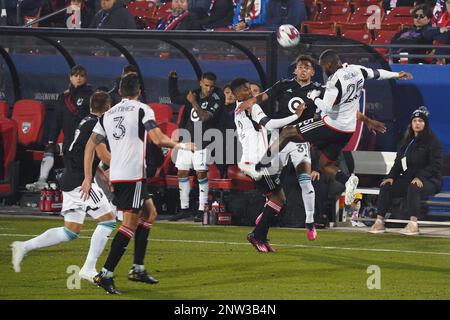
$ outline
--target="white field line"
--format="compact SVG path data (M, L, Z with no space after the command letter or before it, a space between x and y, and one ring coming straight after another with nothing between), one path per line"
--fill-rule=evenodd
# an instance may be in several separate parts
M271 244L276 247L297 248L332 250L355 251L375 252L396 253L412 254L427 255L433 255L450 256L450 252L440 252L424 251L404 250L390 249L376 248L354 248L348 247L326 246L298 245L284 244ZM189 240L163 239L157 239L153 238L149 241L166 242L189 243L205 244L236 245L244 245L249 246L249 243L239 242L213 241ZM22 234L0 234L0 237L28 237L30 238L38 235ZM89 239L92 237L84 236L80 236L79 239Z

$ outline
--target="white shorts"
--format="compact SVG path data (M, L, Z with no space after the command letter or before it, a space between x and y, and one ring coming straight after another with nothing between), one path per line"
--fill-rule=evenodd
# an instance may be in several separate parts
M92 183L90 195L88 200L84 201L81 198L81 186L69 192L63 192L63 201L61 215L64 216L64 220L68 222L72 222L80 224L83 224L86 214L89 214L92 218L96 219L108 213L113 212L110 203L101 189L94 183Z
M210 158L210 151L206 148L202 150L198 150L193 153L187 150L178 150L177 158L175 165L179 170L188 170L193 169L197 171L207 171Z
M305 142L306 143L299 143L289 142L281 151L279 154L279 158L283 166L286 166L290 157L291 160L294 166L295 167L304 162L311 163L310 150L309 143Z

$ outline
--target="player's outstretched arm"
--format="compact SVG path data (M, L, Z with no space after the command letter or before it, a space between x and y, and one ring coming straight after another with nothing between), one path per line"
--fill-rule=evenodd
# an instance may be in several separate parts
M194 152L195 150L195 144L191 143L179 143L174 141L169 137L162 132L158 127L155 127L148 131L149 138L151 139L153 143L160 147L175 148L177 148Z

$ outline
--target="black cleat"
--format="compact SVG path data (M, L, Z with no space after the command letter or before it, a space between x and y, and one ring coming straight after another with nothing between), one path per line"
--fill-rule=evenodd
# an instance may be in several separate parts
M203 211L199 210L195 216L194 218L194 222L201 222L203 221L204 213Z
M156 284L160 281L150 275L148 274L146 270L142 271L136 271L133 267L128 274L128 279L132 281L141 282L149 284Z
M116 289L113 278L106 278L102 276L102 273L98 273L93 279L95 284L97 284L97 286L102 287L107 293L112 294L121 294L121 292Z
M188 209L181 209L180 212L168 220L171 221L177 221L183 219L192 218L192 212Z

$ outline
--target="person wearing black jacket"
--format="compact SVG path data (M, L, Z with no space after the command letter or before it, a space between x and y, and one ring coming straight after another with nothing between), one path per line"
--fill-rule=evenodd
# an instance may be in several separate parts
M65 154L69 148L74 138L75 131L81 120L90 114L89 104L93 89L87 82L87 71L82 65L76 65L71 69L70 78L70 82L69 89L59 95L57 105L55 109L55 119L53 127L50 129L49 140L44 152L44 156L41 163L39 181L26 185L26 189L30 191L39 191L48 186L47 181L48 175L54 164L54 153ZM61 130L65 136L61 147L57 144L57 140Z
M190 189L189 172L192 168L196 171L199 188L199 206L193 221L202 222L204 207L208 199L208 179L207 175L210 158L210 150L208 148L212 141L203 138L208 129L213 129L218 127L217 119L221 112L224 101L222 90L215 86L216 82L216 75L211 72L207 72L203 73L199 82L199 88L191 91L181 93L178 88L178 77L176 72L172 71L169 75L169 93L172 103L180 104L184 104L185 107L179 127L183 129L180 133L184 143L189 142L194 142L197 150L193 153L189 151L179 150L177 156L175 165L178 171L181 211L171 220L176 221L184 218L188 218L193 215L189 210L189 199Z
M394 164L387 177L382 182L377 206L378 210L377 220L370 230L371 233L381 233L385 232L384 221L384 217L390 206L392 198L401 197L406 197L408 213L411 216L410 221L406 227L400 231L404 235L415 235L419 234L417 219L420 213L420 202L439 192L442 185L442 175L441 170L443 162L443 148L441 143L429 127L428 116L428 111L423 106L413 112L409 126L406 132L405 137L397 154Z
M199 19L199 23L203 26L204 29L213 29L219 27L225 27L232 24L233 17L234 13L233 2L232 0L212 0L206 15L203 19Z
M104 29L135 29L137 28L134 17L132 15L124 6L123 0L101 0L101 10L97 12L89 28Z

